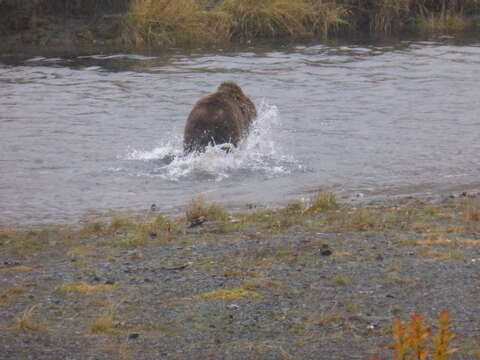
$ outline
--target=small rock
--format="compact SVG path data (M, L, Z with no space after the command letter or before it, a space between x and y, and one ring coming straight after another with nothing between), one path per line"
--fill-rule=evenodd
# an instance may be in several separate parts
M191 220L189 226L187 227L192 228L198 226L202 224L206 221L206 217L205 216L201 216L196 219Z
M237 304L228 304L230 305L226 305L227 309L233 310L237 310L241 307Z
M135 339L139 338L140 334L138 333L133 333L129 334L128 338L131 339Z
M328 256L332 255L333 252L332 252L327 244L323 244L321 247L320 251L320 255L323 256Z
M16 266L21 265L21 263L17 261L7 261L9 260L5 261L2 263L6 266Z

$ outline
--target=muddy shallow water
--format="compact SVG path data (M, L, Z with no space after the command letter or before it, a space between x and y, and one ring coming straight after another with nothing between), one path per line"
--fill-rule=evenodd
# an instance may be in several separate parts
M199 193L232 206L248 203L275 203L304 196L314 188L326 187L343 194L371 193L390 194L480 187L480 117L480 43L441 38L433 41L399 41L380 44L319 44L267 47L263 46L210 53L174 53L151 55L124 54L20 57L9 55L0 56L0 223L34 224L77 220L91 209L149 209L154 202L161 211L173 211ZM235 80L258 106L259 116L251 135L234 153L226 154L214 147L201 156L182 157L182 133L186 118L194 101L212 91L224 80Z

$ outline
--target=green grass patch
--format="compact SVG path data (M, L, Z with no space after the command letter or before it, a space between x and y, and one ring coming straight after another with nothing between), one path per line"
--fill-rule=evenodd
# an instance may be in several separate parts
M0 239L8 252L14 255L22 257L29 253L39 251L47 248L50 243L56 241L59 237L58 231L48 229L40 230L17 230L10 227L5 227L0 230Z
M256 298L261 297L260 293L242 288L234 288L230 289L225 289L217 290L200 294L199 297L206 299L223 300L228 301L241 299L246 298Z
M73 283L69 283L60 285L57 287L57 291L67 294L78 292L80 293L89 294L96 292L112 291L119 287L113 283L112 285L108 284L90 284L83 282L75 282Z

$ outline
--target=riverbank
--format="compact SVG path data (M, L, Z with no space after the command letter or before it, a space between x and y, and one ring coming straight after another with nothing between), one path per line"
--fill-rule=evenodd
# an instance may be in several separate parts
M324 192L313 195L309 202L293 201L279 209L253 207L231 214L217 204L198 197L186 206L184 216L167 218L154 211L144 214L111 214L107 217L92 217L75 226L56 226L35 230L25 230L3 227L0 232L0 307L3 313L0 318L2 359L32 357L39 359L65 358L130 359L239 359L250 358L273 359L369 359L389 359L393 357L391 325L397 316L406 320L414 313L422 314L426 325L432 328L431 340L436 337L439 311L448 311L454 326L449 330L457 336L448 344L450 349L459 349L449 359L480 359L478 336L478 266L480 262L480 200L476 193L461 193L433 199L407 197L361 204L339 204L332 193Z
M135 49L181 47L222 47L237 43L246 43L269 39L280 39L284 41L316 39L323 40L334 37L348 37L362 35L378 36L438 32L447 33L478 30L480 10L480 2L476 0L455 1L451 0L438 1L420 0L394 1L379 0L373 1L339 0L324 1L308 0L273 0L258 2L247 0L189 0L173 1L126 0L115 2L110 0L54 1L37 0L33 1L2 0L0 4L0 38L3 49L17 50L27 47L70 48L86 47L131 50Z

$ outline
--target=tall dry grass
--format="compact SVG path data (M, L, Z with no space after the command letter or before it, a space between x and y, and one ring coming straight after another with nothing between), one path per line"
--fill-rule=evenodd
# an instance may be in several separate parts
M116 43L123 42L131 46L173 47L188 46L198 47L224 45L232 40L245 42L260 39L282 39L317 38L326 39L334 35L346 33L396 34L407 31L420 32L459 31L473 27L480 20L480 0L4 0L0 0L0 33L19 32L35 28L39 18L45 23L54 18L76 17L88 19L101 17L105 14L124 13L121 35L116 34L119 25L109 28Z
M232 35L243 40L247 40L259 38L293 38L319 36L326 38L330 30L344 24L343 18L347 10L334 1L306 0L224 0L220 6L220 10L225 12L231 16L233 24Z
M436 31L445 31L452 30L459 31L469 28L474 22L474 17L480 15L480 0L340 0L346 8L347 7L352 15L348 20L352 27L358 30L367 30L371 33L380 34L393 34L405 31L423 32Z
M205 11L197 0L132 0L131 9L127 16L125 38L128 42L137 45L173 46L188 45L210 45L228 42L230 38L230 18L226 14L216 11Z
M416 21L417 29L422 32L455 31L460 31L471 26L471 22L470 15L478 14L480 9L480 1L476 0L466 0L462 1L458 0L444 0L438 1L426 0L418 1L419 3L416 7Z
M124 39L129 43L135 45L174 46L199 46L225 44L229 43L232 38L242 41L254 40L259 38L272 39L286 39L308 37L316 37L327 38L330 33L345 23L344 19L348 10L335 1L307 0L230 0L216 1L194 0L132 0L131 8L127 16Z
M355 32L368 32L378 34L393 34L405 31L434 31L461 30L470 26L472 22L465 20L480 14L480 0L261 0L132 0L131 9L128 16L126 37L130 43L137 45L170 46L198 46L226 44L232 39L243 42L260 39L283 39L316 38L325 39L348 29Z

